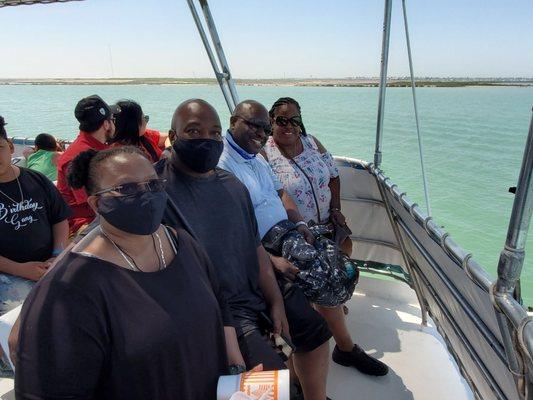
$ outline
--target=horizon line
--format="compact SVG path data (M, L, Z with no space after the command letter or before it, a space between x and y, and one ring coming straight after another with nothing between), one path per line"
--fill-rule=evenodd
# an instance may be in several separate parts
M48 80L157 80L208 80L217 81L216 77L182 77L158 76L132 77L124 76L122 77L23 77L0 77L0 81L24 81L33 80L37 81ZM272 77L248 78L232 78L236 81L289 81L300 80L304 81L315 80L350 80L354 81L367 80L379 80L380 76L357 76L329 77L310 76L306 77L284 77L280 78ZM464 76L416 76L414 80L475 80L479 81L492 80L523 80L521 81L533 80L533 76L529 77L525 76L492 76L488 77ZM409 80L411 76L388 76L387 79L392 80Z

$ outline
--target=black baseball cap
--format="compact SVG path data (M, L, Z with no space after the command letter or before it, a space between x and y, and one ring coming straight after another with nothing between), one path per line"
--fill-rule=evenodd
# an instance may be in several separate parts
M98 126L105 120L110 119L113 114L117 114L120 112L120 108L116 105L108 105L99 95L91 95L80 100L77 104L74 112L76 119L80 122L79 129L84 130Z

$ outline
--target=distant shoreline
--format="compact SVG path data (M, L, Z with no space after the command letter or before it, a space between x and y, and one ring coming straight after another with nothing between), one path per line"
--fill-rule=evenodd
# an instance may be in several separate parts
M206 78L116 78L99 79L95 78L79 79L60 78L54 79L0 79L0 85L195 85L217 85L216 79ZM242 86L282 86L305 87L379 87L379 80L375 78L316 79L308 79L235 79L236 84ZM533 87L533 78L503 78L481 79L451 78L421 78L415 82L418 87L477 87L481 86L500 87L508 86L519 87ZM410 80L406 78L389 78L388 87L411 87Z

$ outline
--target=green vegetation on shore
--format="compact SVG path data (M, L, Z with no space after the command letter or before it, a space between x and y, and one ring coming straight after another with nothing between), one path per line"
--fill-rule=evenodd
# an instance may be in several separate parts
M212 78L98 78L76 79L66 78L44 79L0 79L0 85L178 85L189 84L212 85L217 84L216 79ZM304 86L327 87L376 87L380 84L378 78L354 78L332 79L236 79L236 84L244 86ZM418 87L456 87L479 86L533 86L533 78L502 78L480 79L452 78L421 78L415 82ZM411 81L406 78L389 78L388 87L411 87Z

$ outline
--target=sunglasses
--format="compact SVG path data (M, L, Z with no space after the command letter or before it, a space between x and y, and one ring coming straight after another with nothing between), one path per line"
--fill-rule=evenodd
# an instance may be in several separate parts
M150 118L149 115L144 115L143 118L146 123L148 123Z
M277 125L281 127L285 127L289 124L290 124L294 127L301 127L302 125L302 120L300 116L296 116L289 118L283 116L279 116L274 119L274 121Z
M117 186L101 190L93 194L98 196L106 193L110 193L118 197L135 195L140 192L160 192L165 189L166 179L152 179L144 182L139 182L127 183Z
M272 131L272 128L270 124L265 122L265 121L258 119L250 120L238 115L234 116L240 119L251 129L255 132L262 129L266 135L271 135Z

